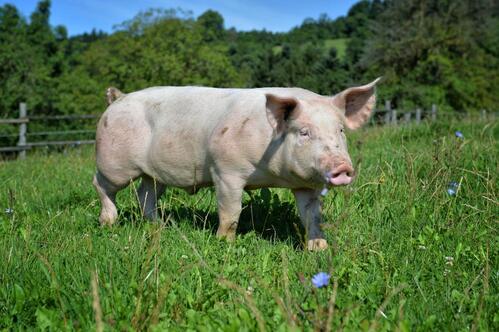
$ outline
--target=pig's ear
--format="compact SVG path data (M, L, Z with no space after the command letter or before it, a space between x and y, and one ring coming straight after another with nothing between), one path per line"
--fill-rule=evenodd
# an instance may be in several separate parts
M349 88L341 92L333 97L333 104L341 110L345 112L346 123L345 123L348 128L353 130L362 126L369 118L375 105L376 100L375 91L375 87L381 78L381 77L368 84L362 86Z
M270 123L275 130L279 133L285 130L287 121L293 118L296 118L298 114L298 99L291 97L283 97L277 96L273 94L268 93L264 95L266 96L266 101L267 117Z

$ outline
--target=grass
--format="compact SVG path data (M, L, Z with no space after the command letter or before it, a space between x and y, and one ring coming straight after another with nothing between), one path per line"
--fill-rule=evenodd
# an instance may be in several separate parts
M207 188L192 197L177 189L168 189L161 201L163 223L153 224L141 220L133 186L121 192L118 198L120 211L119 225L111 229L98 227L99 205L91 184L94 167L93 151L89 148L75 149L61 153L34 153L24 161L2 162L0 169L0 329L11 330L159 330L244 331L331 330L499 330L498 266L497 125L480 122L440 122L407 127L370 128L351 134L349 140L351 154L359 175L353 186L331 191L324 201L325 227L330 250L319 253L303 252L293 199L287 190L262 190L246 196L239 234L234 244L215 239L216 214L214 192ZM314 290L310 278L320 270L332 273L331 285ZM457 194L449 197L446 190L450 181L460 182ZM460 129L465 136L464 141L453 136L454 131ZM13 208L13 213L3 213L6 208Z
M337 55L340 60L344 60L346 53L348 38L340 38L338 39L329 39L325 40L325 44L324 45L327 50L332 49L330 48L335 48L337 52Z
M339 38L337 39L326 39L324 42L324 50L328 51L332 48L335 48L337 52L337 56L339 60L344 60L346 55L347 44L349 40L348 38ZM279 55L282 51L283 46L277 45L279 46L274 46L272 49L274 55Z

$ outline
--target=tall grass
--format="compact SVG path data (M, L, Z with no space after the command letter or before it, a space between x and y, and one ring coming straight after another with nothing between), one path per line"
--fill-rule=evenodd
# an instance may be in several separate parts
M24 161L3 162L0 168L0 328L19 330L35 328L54 330L219 330L228 331L251 330L495 330L499 329L498 260L497 123L472 122L439 122L419 126L372 128L350 134L349 146L359 176L353 186L332 191L324 200L325 232L331 249L320 253L302 251L302 238L292 195L286 190L260 190L246 196L237 239L234 244L217 240L214 235L217 219L213 189L204 189L193 197L175 188L169 188L161 200L162 222L153 224L141 219L133 185L118 195L119 224L111 229L98 226L99 204L91 184L94 167L93 150L89 148L68 150L64 153L34 153ZM309 279L320 270L332 275L330 285L316 290ZM450 196L446 190L452 181L460 183L456 195ZM461 130L466 138L457 139L454 130Z

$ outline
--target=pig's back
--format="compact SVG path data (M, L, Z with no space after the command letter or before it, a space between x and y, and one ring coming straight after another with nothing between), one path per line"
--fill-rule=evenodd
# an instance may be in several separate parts
M240 108L241 103L246 105L245 109L249 112L255 112L259 102L258 97L259 93L246 89L222 89L199 87L156 87L132 93L126 97L132 99L143 106L144 118L150 128L151 135L148 139L146 163L143 167L146 173L168 184L183 187L198 185L211 184L209 145L211 136L218 126L231 116L234 111Z
M240 118L251 116L255 127L271 129L265 115L265 93L302 98L317 96L313 92L297 88L222 89L221 88L191 87L154 87L130 93L110 106L106 113L115 118L125 116L134 127L127 136L127 141L131 142L126 153L128 159L135 159L137 165L143 172L160 180L164 183L181 187L211 183L210 166L210 141L214 132L221 129L229 119L236 121Z

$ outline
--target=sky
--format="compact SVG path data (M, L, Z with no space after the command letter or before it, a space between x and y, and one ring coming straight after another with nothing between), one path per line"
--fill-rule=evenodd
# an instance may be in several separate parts
M359 0L239 0L144 0L140 1L122 0L52 0L50 24L54 25L64 25L68 30L69 35L73 35L90 32L93 28L107 32L113 32L113 26L133 17L139 12L151 8L179 8L192 11L195 18L208 9L217 10L224 18L226 28L234 27L239 30L265 29L269 31L280 32L287 31L293 27L301 24L304 19L309 17L317 19L322 12L333 18L346 15L349 8ZM15 5L25 17L29 18L39 0L0 0L0 6L9 3Z

